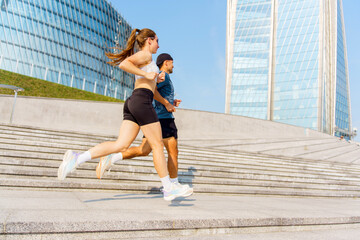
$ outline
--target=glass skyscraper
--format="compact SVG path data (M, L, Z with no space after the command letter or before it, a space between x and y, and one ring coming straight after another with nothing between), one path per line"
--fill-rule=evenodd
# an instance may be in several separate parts
M240 115L280 122L312 129L339 136L352 137L351 121L349 83L346 51L345 30L341 0L228 0L227 26L226 95L225 113Z
M131 27L107 0L76 0L72 1L64 0L0 0L0 69L6 70L69 86L120 99L124 99L131 94L134 83L134 76L106 63L105 51L118 51L114 47L123 47L131 31Z

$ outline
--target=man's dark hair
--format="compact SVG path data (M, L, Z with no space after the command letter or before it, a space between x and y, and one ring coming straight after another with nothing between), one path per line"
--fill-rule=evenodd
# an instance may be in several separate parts
M162 66L164 62L164 61L169 60L173 60L173 59L170 55L166 53L163 53L161 54L157 57L156 64L159 68L159 70Z

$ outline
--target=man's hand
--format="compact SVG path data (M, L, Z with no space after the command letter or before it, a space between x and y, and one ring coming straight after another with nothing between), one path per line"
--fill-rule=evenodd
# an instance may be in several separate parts
M182 101L179 99L175 99L173 105L176 107L178 107Z
M165 79L165 72L161 72L158 76L157 81L157 83L160 83L164 81Z
M169 103L168 103L164 105L166 108L168 112L175 112L176 110L174 106L175 105L173 105Z

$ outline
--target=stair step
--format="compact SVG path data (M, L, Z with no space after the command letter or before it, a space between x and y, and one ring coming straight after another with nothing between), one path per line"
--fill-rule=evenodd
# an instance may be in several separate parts
M237 166L232 164L218 163L206 162L202 163L191 160L182 159L180 163L181 166L186 167L193 172L199 170L204 170L209 171L226 173L247 174L252 174L287 177L293 178L294 177L310 178L315 179L323 179L343 181L352 181L356 184L359 184L360 178L356 175L352 176L331 173L323 172L296 170L292 170L274 169L260 168L248 166ZM60 165L61 159L64 154L42 154L27 152L16 152L16 154L10 153L0 154L0 159L7 158L7 159L15 157L16 158L25 158L30 160L33 159L50 159L59 161L58 165ZM148 166L153 167L153 163L151 158L138 158L130 160L124 160L118 163L127 164L131 166ZM120 164L116 164L112 170L116 170L116 166ZM95 158L92 162L98 162Z
M250 181L254 182L258 181L275 182L279 182L287 184L297 183L302 184L308 184L315 185L319 184L353 186L360 186L360 183L350 180L334 180L317 178L295 177L290 176L286 177L266 174L254 174L250 173L246 174L241 174L234 172L227 172L223 169L219 168L210 169L209 167L200 167L194 168L193 165L182 164L179 168L179 174L180 180L184 178L197 178L195 179L203 178L220 179ZM133 160L123 161L113 166L111 170L111 174L133 173L138 174L156 174L156 172L151 161L141 160L136 162L134 158ZM20 166L25 166L42 168L53 169L57 170L60 164L60 161L47 159L46 160L0 157L0 165L5 169L9 166L13 167ZM93 175L97 162L95 161L91 161L77 168L80 169L90 171ZM110 174L106 173L103 178L109 178Z
M63 181L59 181L55 178L51 179L42 177L29 176L25 179L10 175L6 175L4 176L0 175L0 187L15 187L20 189L33 188L41 188L51 190L61 189L64 190L80 190L115 191L128 191L140 193L160 193L159 188L160 186L159 181L153 183L144 181L140 181L136 183L124 180L118 180L118 182L98 181L73 178L69 178ZM253 187L243 186L222 186L217 187L213 185L203 184L193 185L195 194L203 193L222 194L238 194L261 195L293 196L314 197L360 197L360 193L357 191L342 191L320 190L309 190L301 188L297 189L293 188Z
M310 165L306 165L306 163L293 163L277 161L265 161L261 159L251 159L251 161L245 158L241 159L230 159L223 157L218 157L215 161L213 157L185 152L179 154L179 158L182 159L188 158L192 160L214 162L220 161L224 164L232 163L237 164L242 164L242 166L246 168L245 164L253 166L257 165L257 167L276 168L283 167L281 168L293 169L321 171L325 170L329 172L333 172L335 175L338 174L338 170L333 167L332 168L321 166L323 165L318 166L315 164ZM70 146L66 144L60 144L39 142L35 143L37 145L30 145L34 144L30 141L25 140L17 141L9 140L5 143L0 142L0 150L5 150L8 154L12 151L17 151L36 152L49 154L50 153L59 154L63 154ZM90 146L80 146L72 145L73 149L79 151L83 151L87 150ZM343 174L343 169L339 168L342 173ZM358 169L353 169L354 172ZM360 175L360 169L359 172Z

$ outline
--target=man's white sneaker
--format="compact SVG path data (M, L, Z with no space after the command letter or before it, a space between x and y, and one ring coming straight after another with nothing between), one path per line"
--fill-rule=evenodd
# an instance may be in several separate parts
M111 165L112 154L106 156L105 157L101 157L99 162L96 168L96 174L98 179L101 179L103 176L106 170L110 169Z
M188 190L189 192L189 188L184 186L184 185L179 184L171 183L171 187L170 190L166 191L165 189L161 190L163 191L164 200L169 201L170 201L178 197L183 197L190 196L192 193L189 196Z
M179 185L185 188L186 189L187 189L185 196L184 194L183 197L187 197L193 194L193 188L192 188L187 184L181 184L177 182L178 183L174 183L179 186Z

